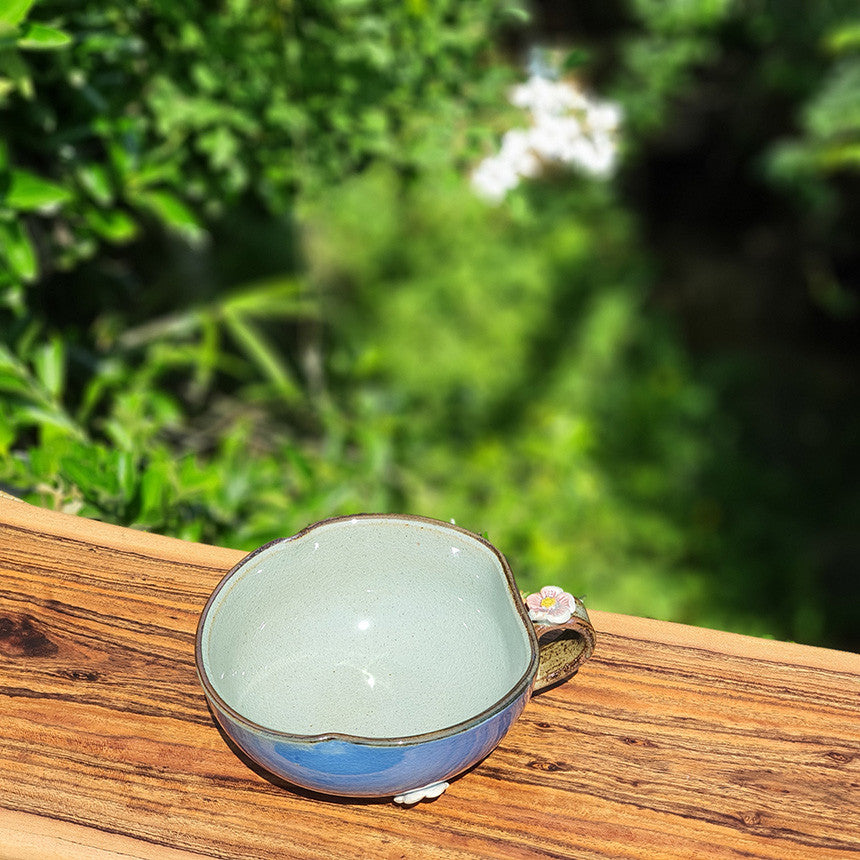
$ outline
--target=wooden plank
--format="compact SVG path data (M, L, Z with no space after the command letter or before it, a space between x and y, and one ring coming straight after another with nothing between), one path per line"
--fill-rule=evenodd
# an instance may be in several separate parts
M701 858L849 858L860 852L860 656L593 611L599 638L595 656L573 681L534 698L500 747L436 801L405 810L387 802L352 802L311 796L260 774L231 751L213 724L193 669L193 635L199 611L217 580L242 554L127 530L0 499L0 858L248 858L432 857L437 858Z
M5 860L128 860L133 857L142 860L201 860L205 855L174 850L163 845L152 845L118 834L73 824L55 819L24 814L7 809L0 809L0 856Z

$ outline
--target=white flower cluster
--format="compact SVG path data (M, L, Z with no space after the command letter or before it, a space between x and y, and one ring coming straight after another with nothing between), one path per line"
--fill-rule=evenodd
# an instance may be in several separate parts
M615 166L617 153L617 134L621 119L621 111L617 104L590 99L572 84L533 74L527 82L514 88L510 95L511 104L530 111L532 122L531 128L510 130L504 134L499 152L483 160L472 174L472 183L477 193L491 201L498 202L524 178L537 176L545 165L558 164L576 167L598 177L605 177L611 174Z

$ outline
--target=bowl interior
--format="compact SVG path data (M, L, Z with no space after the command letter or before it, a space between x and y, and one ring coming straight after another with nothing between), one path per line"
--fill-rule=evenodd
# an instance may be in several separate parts
M334 732L373 738L403 737L445 729L490 709L527 680L536 660L533 640L512 594L512 582L496 552L467 533L424 520L362 517L323 523L295 538L271 544L242 563L219 587L203 615L200 646L202 668L220 698L243 717L269 729L307 735Z

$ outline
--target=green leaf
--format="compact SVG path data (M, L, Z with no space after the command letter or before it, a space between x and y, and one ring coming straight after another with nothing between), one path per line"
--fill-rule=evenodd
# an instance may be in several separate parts
M804 124L809 134L823 140L830 138L838 140L856 138L860 130L860 58L851 57L835 65L822 87L804 111Z
M0 341L0 370L9 369L15 369L16 371L22 366L18 360L8 348Z
M822 167L828 170L855 169L860 168L860 143L847 143L824 147L818 155L818 160Z
M0 367L0 393L28 396L31 391L31 385L29 381L13 373L7 371Z
M78 426L61 410L53 410L33 405L22 405L19 409L19 414L28 418L36 425L54 427L75 438L83 438L84 434Z
M248 356L269 379L281 395L292 399L300 396L300 391L280 358L261 332L252 324L235 313L224 314L224 320L231 334Z
M312 301L306 296L306 284L299 278L282 276L249 284L239 290L233 295L222 300L221 308L224 313L266 318L277 317L316 317L317 310Z
M837 54L860 48L860 22L850 22L838 28L827 36L826 41L827 48L832 52Z
M563 66L563 70L568 71L580 68L591 61L591 52L585 49L577 48L568 52L564 59Z
M200 135L197 142L200 149L209 155L212 166L217 169L224 169L231 165L239 155L240 149L240 143L237 135L223 125L219 125L213 129Z
M19 220L15 220L7 223L0 221L0 255L4 256L8 264L23 281L32 281L37 277L38 271L36 252Z
M34 354L33 363L38 377L45 389L54 400L58 400L64 386L66 361L65 356L65 348L61 338L55 337L48 343L43 344Z
M140 516L142 520L157 521L161 515L168 493L167 476L163 467L160 463L149 466L142 476L140 482Z
M55 50L71 44L72 38L69 34L59 29L40 24L33 23L25 26L23 31L16 41L17 47L27 50Z
M191 210L180 200L174 195L165 191L151 190L138 192L136 196L136 202L148 209L154 215L167 227L184 236L190 241L201 241L206 235L205 231Z
M9 187L1 201L8 207L18 211L38 211L44 213L51 212L72 198L71 193L64 187L28 171L17 169L11 171Z
M502 8L502 15L512 21L518 24L528 24L532 19L532 15L528 8L518 3L511 3Z
M31 8L34 4L36 0L0 0L0 23L13 27L21 23L26 17Z
M103 206L109 206L113 201L114 195L111 181L108 170L104 165L96 164L82 164L76 172L78 180L93 200Z
M29 66L19 51L8 51L0 51L0 72L3 76L0 80L0 89L8 93L16 90L26 99L31 100L34 95L34 88Z
M117 483L120 491L125 500L130 500L134 494L138 478L136 465L134 455L128 451L122 451L116 453L116 462L115 466Z
M95 447L91 449L83 448L68 456L63 457L60 466L60 470L64 478L77 487L86 495L91 496L99 491L112 495L116 492L116 484L110 468L106 469L105 457L99 457L100 449Z
M102 210L93 208L86 211L84 216L89 226L99 235L110 242L120 244L131 240L137 235L138 225L131 216L121 210L116 209Z
M16 88L15 82L9 78L5 77L0 77L0 105L1 105L6 96L12 93Z

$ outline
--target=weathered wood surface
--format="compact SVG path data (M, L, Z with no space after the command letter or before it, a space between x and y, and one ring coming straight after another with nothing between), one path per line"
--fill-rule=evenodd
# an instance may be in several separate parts
M193 630L209 591L241 554L112 527L0 498L0 858L60 858L330 858L374 857L490 858L846 858L860 853L860 656L763 640L594 611L599 644L595 655L574 680L534 699L499 748L436 801L405 810L387 802L341 802L309 796L270 781L244 763L226 745L210 718L193 666Z

